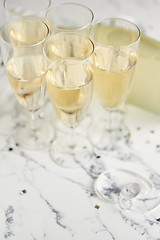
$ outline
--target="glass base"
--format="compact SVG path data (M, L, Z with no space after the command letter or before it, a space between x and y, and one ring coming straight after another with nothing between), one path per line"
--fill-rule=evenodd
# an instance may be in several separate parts
M16 137L16 143L20 146L26 149L31 150L36 150L43 149L49 147L49 146L55 137L55 131L52 125L48 122L43 119L38 119L38 126L37 130L31 130L30 125L29 127L27 123L25 123L17 128Z
M107 120L104 118L98 120L98 124L96 123L91 126L88 133L89 138L92 143L97 149L104 150L114 150L114 149L120 140L125 141L123 142L128 142L130 138L130 132L128 127L124 124L114 129L110 129L106 127L107 125Z
M81 161L84 161L83 157L86 155L91 155L92 150L92 146L89 141L85 137L77 135L76 136L72 136L72 141L69 140L67 134L59 133L57 137L50 147L50 153L51 157L54 162L62 167L67 168L76 168L80 166L81 165Z
M158 196L158 194L157 189L155 189L152 183L149 179L149 177L147 178L141 176L141 175L134 172L122 169L112 169L104 172L98 177L95 183L95 190L97 195L101 198L106 201L109 201L116 204L120 207L120 209L128 210L132 210L140 212L142 212L150 210L154 208L159 204L160 200L160 196Z

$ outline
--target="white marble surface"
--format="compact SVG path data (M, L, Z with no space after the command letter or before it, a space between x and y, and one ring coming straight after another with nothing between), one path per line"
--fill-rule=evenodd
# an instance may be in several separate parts
M109 153L103 153L99 152L100 158L95 158L89 167L82 164L79 168L70 170L62 168L52 162L47 149L40 151L28 151L16 146L14 139L14 135L17 125L21 118L17 109L17 105L4 71L0 72L0 185L0 240L51 240L55 239L66 240L128 240L160 240L160 224L156 219L160 218L160 208L159 206L153 210L145 213L137 213L121 210L109 203L106 203L98 198L95 194L93 186L97 175L104 168L108 168L112 166L124 166L142 173L147 171L159 195L160 189L160 146L160 116L155 115L132 106L127 106L126 120L131 132L131 143L125 145L125 154L118 149ZM137 21L148 34L157 38L160 34L158 21L159 21L158 1L154 0L141 1L113 0L102 0L98 1L84 0L80 2L92 8L96 16L96 19L112 16L126 16ZM53 124L54 120L54 115L48 102L47 108L45 112ZM116 156L120 157L119 161L114 160ZM99 209L95 208L98 204Z

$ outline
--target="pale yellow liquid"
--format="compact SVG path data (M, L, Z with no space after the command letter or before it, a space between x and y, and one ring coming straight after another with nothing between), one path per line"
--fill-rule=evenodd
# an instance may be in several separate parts
M15 46L23 46L35 44L43 40L44 40L48 33L48 30L45 24L44 25L41 21L37 21L32 19L28 19L21 22L19 22L19 21L12 24L10 28L10 39L11 43Z
M7 64L6 65L6 70L7 76L9 80L14 93L20 105L24 108L30 111L34 111L38 110L41 105L43 105L45 94L45 82L44 73L45 75L44 66L44 57L41 55L36 55L34 56L27 56L11 58Z
M136 55L134 53L123 50L101 47L95 47L95 65L93 73L94 73L95 86L95 90L100 103L103 107L111 109L117 108L120 105L125 101L132 86L133 76L137 59Z
M59 37L52 40L45 45L45 53L48 58L52 61L58 60L59 58L63 58L67 59L71 58L84 60L85 59L90 56L90 55L92 51L93 47L90 41L88 41L88 39L79 34L63 34L59 36Z
M107 46L127 46L136 41L139 33L131 29L117 26L108 25L108 26L104 24L98 25L100 24L96 25L95 24L94 31L91 31L91 38L93 38L96 45L96 43L99 43L100 45Z
M55 61L46 74L47 87L50 99L60 120L65 124L69 126L73 126L80 122L83 118L86 113L88 105L91 100L93 87L93 75L91 70L87 64L79 60L66 59L66 60Z
M137 61L137 57L132 48L132 46L128 47L129 44L137 40L138 34L134 31L129 29L116 26L97 25L91 33L91 37L93 38L95 43L94 62L94 69L95 91L97 96L100 103L104 108L108 109L112 109L116 108L122 104L126 99L128 95L132 85L134 72Z
M153 112L153 113L160 114L160 60L160 42L142 34L141 36L140 49L139 56L134 79L135 81L130 94L128 98L129 103L137 105L137 106Z

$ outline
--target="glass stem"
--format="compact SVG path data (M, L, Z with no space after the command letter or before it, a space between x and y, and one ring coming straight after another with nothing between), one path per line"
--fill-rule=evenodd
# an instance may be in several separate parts
M108 139L107 142L107 148L111 150L115 149L115 147L117 143L120 139L120 133L119 135L120 130L121 120L122 116L119 113L118 109L114 110L109 110L108 113L106 123L107 138Z
M30 111L30 124L31 130L32 132L36 132L38 130L37 125L37 113L32 111L31 113Z
M112 128L112 110L111 110L109 111L108 112L108 117L107 130L110 132L112 132L113 128L112 130L113 126Z
M124 124L124 113L118 109L114 110L109 110L108 113L107 123L106 126L107 124L106 129L110 132L117 131L121 130L120 129Z
M114 131L115 131L114 124L115 126L114 119L114 112L112 110L108 110L106 122L106 129L108 133L110 133Z
M75 140L74 142L75 128L74 127L70 127L70 130L68 136L68 142L67 140L69 148L74 149L76 145Z

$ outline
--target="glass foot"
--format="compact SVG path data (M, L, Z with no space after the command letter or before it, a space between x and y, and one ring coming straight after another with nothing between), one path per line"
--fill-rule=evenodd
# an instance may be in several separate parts
M80 166L81 158L82 156L82 158L86 155L91 154L92 150L92 146L88 140L85 137L76 135L72 137L72 141L68 141L67 136L66 134L60 133L59 133L57 137L50 147L50 154L53 161L57 164L63 167L68 168L76 168Z
M43 149L49 147L49 146L55 137L55 131L52 125L48 122L44 120L39 119L38 122L38 126L37 130L31 130L30 126L24 123L23 125L18 127L16 134L16 143L20 144L18 145L26 149L33 150L38 150Z
M99 119L98 121L98 125L97 123L93 124L89 130L89 134L88 132L89 138L90 140L95 147L100 150L110 150L114 149L120 140L126 142L128 142L130 138L130 132L128 127L124 124L123 125L118 127L119 128L112 129L106 128L106 124L107 120L105 119Z
M98 177L95 183L95 190L97 195L104 200L109 201L118 205L121 209L128 210L132 210L142 212L150 210L154 208L159 204L160 200L160 195L159 197L157 191L154 187L152 183L149 179L144 178L140 175L134 172L126 170L120 169L112 169L104 172Z

